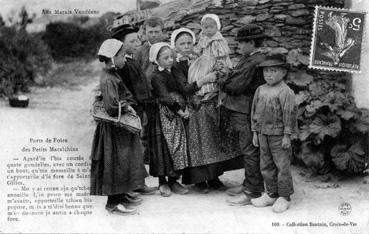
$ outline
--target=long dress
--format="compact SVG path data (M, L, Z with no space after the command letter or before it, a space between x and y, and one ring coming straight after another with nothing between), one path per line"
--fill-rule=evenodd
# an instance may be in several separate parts
M133 190L143 188L146 174L143 164L143 149L139 135L132 133L121 127L118 127L111 123L107 122L98 122L95 132L92 145L91 161L91 188L90 195L116 195L126 193ZM129 91L124 85L121 79L111 70L104 70L100 82L100 90L105 109L110 116L118 116L118 102L124 101L131 105L135 104Z
M185 184L192 184L215 179L225 171L243 168L243 163L237 139L229 130L229 127L226 122L222 123L225 131L221 132L219 124L217 104L217 95L210 100L199 102L199 95L194 95L199 89L195 82L189 83L187 80L186 75L189 68L187 61L178 61L172 70L178 73L175 77L179 86L183 92L192 103L190 110L190 117L187 126L189 157L189 167L184 170L182 181Z
M163 176L178 177L181 170L182 170L188 166L187 145L187 139L184 125L182 119L177 113L178 110L184 108L184 99L180 93L172 73L166 70L162 71L156 70L152 77L152 82L153 92L159 103L154 108L154 105L149 120L150 126L149 146L151 155L150 156L150 174L154 176Z

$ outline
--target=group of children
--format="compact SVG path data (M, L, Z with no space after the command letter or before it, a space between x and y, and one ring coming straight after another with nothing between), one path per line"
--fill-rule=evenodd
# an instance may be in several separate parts
M294 94L283 80L289 70L283 55L270 55L262 47L262 41L265 37L262 27L255 25L247 25L241 28L236 37L242 57L239 63L233 68L229 55L230 51L227 42L220 32L221 24L218 16L211 14L205 14L201 21L202 30L197 45L193 47L196 41L195 35L190 29L182 28L173 32L171 38L171 44L164 42L161 36L164 25L161 19L154 17L147 20L143 26L147 42L138 49L137 30L130 26L120 25L113 29L113 38L104 42L99 51L100 58L106 64L105 77L101 83L104 104L109 114L117 115L116 108L118 101L127 104L123 110L137 112L143 120L144 130L141 136L150 159L150 174L159 178L159 191L162 196L167 197L172 193L185 194L189 192L188 188L177 182L181 174L186 184L194 183L204 193L208 187L221 190L227 189L218 177L225 170L223 162L238 160L236 156L216 151L209 146L219 147L217 141L221 140L216 129L204 130L204 134L209 134L203 141L193 142L194 123L215 124L207 115L216 113L219 108L224 108L228 114L233 131L237 137L242 161L245 171L245 179L242 185L227 190L228 194L236 197L226 200L232 205L243 205L252 204L257 207L273 206L273 212L283 212L289 208L293 185L290 169L292 155L291 144L291 136L296 128L296 118ZM137 194L152 194L153 189L146 186L143 180L147 176L143 164L143 150L133 150L132 145L126 147L131 150L118 150L123 146L133 142L137 143L137 136L107 123L98 123L93 144L91 179L91 195L108 195L107 209L112 213L127 214L136 211L131 207L142 201ZM111 170L112 164L117 164L124 169L120 172L118 168ZM204 151L199 157L193 149ZM195 144L205 144L200 148ZM201 179L192 179L198 175ZM121 176L117 177L113 173L117 173ZM128 60L132 63L130 69Z

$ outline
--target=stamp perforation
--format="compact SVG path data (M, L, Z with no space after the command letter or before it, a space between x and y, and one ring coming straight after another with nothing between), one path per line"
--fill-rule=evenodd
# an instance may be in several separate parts
M361 40L360 48L361 50L365 48L365 44L364 44L366 37L366 32L365 28L367 23L366 21L368 12L364 11L344 8L328 7L317 5L315 7L312 35L310 51L309 62L309 69L327 70L330 71L341 72L360 73L362 68L363 60L362 62L361 54L357 55L359 56L359 69L349 69L332 66L322 66L314 64L314 59L316 56L316 46L317 41L316 36L318 34L317 29L318 27L317 22L319 17L318 12L319 14L319 10L324 10L337 12L341 12L361 14L363 15L363 18Z

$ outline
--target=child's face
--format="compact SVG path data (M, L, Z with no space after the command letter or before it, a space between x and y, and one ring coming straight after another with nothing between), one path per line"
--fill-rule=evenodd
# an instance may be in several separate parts
M173 54L172 50L168 47L163 47L165 48L162 48L158 55L158 64L165 69L170 69L172 67L173 63Z
M117 68L123 68L125 64L126 60L125 56L126 54L126 52L123 47L122 47L114 57L114 63Z
M244 55L245 55L249 54L255 50L255 45L254 41L250 40L252 41L239 41L238 44L238 52Z
M203 33L208 37L211 37L215 35L218 30L217 24L216 23L213 19L209 18L205 18L201 24Z
M124 45L123 45L125 49L127 54L134 54L137 50L140 45L140 41L139 41L137 33L131 33L126 35L123 41Z
M186 55L192 52L193 48L193 40L191 35L187 34L183 34L176 40L175 45L176 49L180 54L185 55Z
M156 27L152 27L148 25L146 25L145 32L146 37L148 41L152 44L159 42L163 39L163 33L162 29L160 25L154 26Z
M287 71L285 68L281 67L265 67L264 66L263 71L264 78L267 84L272 86L277 84L281 82L287 73Z

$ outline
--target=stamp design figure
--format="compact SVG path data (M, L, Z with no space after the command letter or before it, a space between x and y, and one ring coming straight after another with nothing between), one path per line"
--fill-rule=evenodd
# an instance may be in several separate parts
M360 72L361 68L360 65L362 38L363 40L363 28L366 14L367 13L343 9L329 8L317 6L315 14L315 20L312 45L310 57L310 67L314 68L339 71L352 72Z

